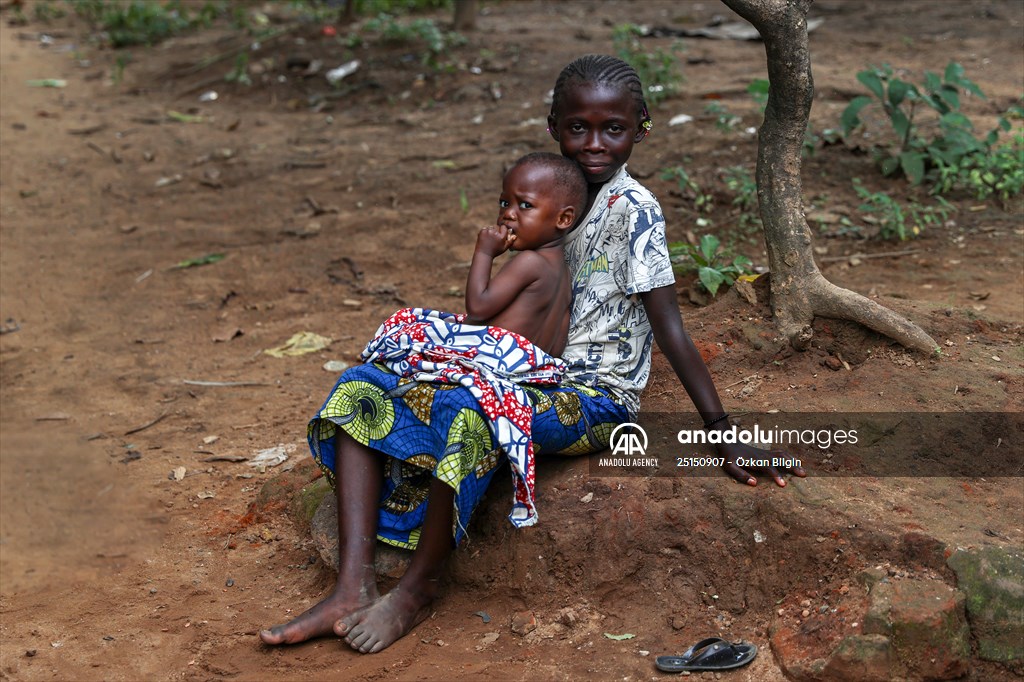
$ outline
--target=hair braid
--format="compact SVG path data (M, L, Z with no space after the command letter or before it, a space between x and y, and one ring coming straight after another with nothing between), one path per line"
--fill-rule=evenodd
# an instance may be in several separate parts
M604 84L625 87L631 94L636 104L638 117L642 121L650 121L644 96L642 83L635 69L625 61L609 55L595 55L591 54L579 57L566 66L558 76L553 92L551 114L556 116L566 90L572 85L585 83Z

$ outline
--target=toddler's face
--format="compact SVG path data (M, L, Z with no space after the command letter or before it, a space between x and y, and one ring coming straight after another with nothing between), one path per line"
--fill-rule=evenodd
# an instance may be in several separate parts
M555 178L552 170L540 165L527 163L517 166L507 173L503 181L503 186L499 201L498 225L503 226L515 235L514 250L521 251L538 248L558 238L560 234L557 226L561 215L566 208L559 192L554 189Z

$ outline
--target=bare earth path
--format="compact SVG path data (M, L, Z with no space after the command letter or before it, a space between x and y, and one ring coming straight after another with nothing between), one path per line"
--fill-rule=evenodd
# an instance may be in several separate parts
M341 58L313 26L261 49L268 78L247 89L218 79L224 67L188 74L187 67L232 41L217 30L134 51L123 84L108 81L115 55L80 44L83 27L68 20L52 28L58 46L44 49L35 38L41 26L0 28L0 318L20 325L0 338L0 680L260 679L657 678L652 656L681 650L710 632L756 641L763 653L733 680L783 679L766 637L778 608L796 605L821 582L901 558L881 548L828 568L851 523L887 533L926 532L949 547L1023 546L1024 487L1020 478L815 478L789 488L740 491L722 477L671 482L591 479L585 462L555 462L540 474L549 524L515 536L500 524L500 502L489 506L472 534L481 541L459 551L449 587L432 617L383 655L359 656L333 638L275 651L260 646L255 632L307 609L332 581L306 530L259 491L281 468L305 461L305 424L334 380L321 366L329 359L352 361L379 322L402 303L458 309L474 232L493 218L494 188L504 164L529 151L555 149L543 130L544 96L563 62L580 53L611 50L611 26L623 22L702 25L726 8L715 3L629 3L628 18L614 3L501 3L492 5L456 59L482 69L438 73L409 64L398 47L365 60L347 96L310 103L327 86L284 69L292 53ZM1022 405L1024 296L1022 208L960 198L953 222L906 244L821 238L822 257L913 248L905 257L825 261L825 276L909 314L947 349L939 362L907 354L883 340L824 323L815 349L795 355L777 345L765 306L750 307L729 293L707 309L691 306L680 278L680 304L731 411L1020 411ZM844 104L860 92L854 72L882 59L921 72L957 58L990 98L969 105L987 125L1024 90L1020 2L817 3L826 22L811 38L816 84L814 128L834 127ZM696 231L692 206L659 171L684 163L711 187L720 167L754 162L752 137L718 130L703 110L710 97L756 123L746 84L764 74L761 44L687 41L685 91L654 112L658 127L629 166L663 198L673 241ZM867 156L828 146L806 163L806 189L819 209L855 213L851 176L906 197L913 193L901 182L878 179ZM779 531L767 554L736 559L737 531L718 522L751 516ZM686 413L689 404L659 355L644 410ZM261 352L307 330L332 338L328 351L276 359ZM280 444L296 447L283 467L260 471L235 460ZM609 557L596 540L635 533L635 555ZM538 616L537 634L519 638L508 625L524 609ZM636 529L656 515L673 515L673 535ZM175 263L214 252L227 257L209 266L175 269ZM800 515L829 526L790 538ZM28 87L35 78L66 78L63 90ZM697 548L721 555L720 564L686 560ZM213 87L222 93L216 103L198 103L197 94ZM168 110L204 117L194 124L172 120ZM672 115L697 115L690 125L668 127ZM85 67L62 47L79 42ZM636 634L633 640L611 641L603 632ZM828 369L838 351L851 368ZM763 264L757 242L742 247Z

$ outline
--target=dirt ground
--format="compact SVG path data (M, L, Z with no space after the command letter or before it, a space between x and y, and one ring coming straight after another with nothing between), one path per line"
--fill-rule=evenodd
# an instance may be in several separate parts
M852 532L842 563L829 544L859 524L881 538L917 529L949 546L1023 546L1024 487L1020 477L891 479L812 478L786 488L742 489L723 478L612 482L590 478L585 460L541 464L539 486L549 525L512 535L490 504L454 561L450 582L432 617L382 655L360 656L332 639L272 651L260 645L256 630L299 614L325 592L333 577L287 509L254 506L263 484L278 472L224 460L281 444L298 446L285 467L304 460L305 425L334 381L326 360L353 361L380 321L402 303L457 310L476 231L491 221L502 167L528 151L557 149L543 129L547 95L561 66L580 53L610 51L612 27L622 22L701 27L728 9L714 2L487 2L476 32L446 55L458 68L438 71L423 67L401 46L344 49L313 25L297 25L250 56L251 87L223 81L231 62L197 63L247 42L219 28L138 50L115 83L117 53L89 44L83 24L69 17L48 25L0 26L0 314L6 332L0 338L0 679L448 679L482 675L502 679L658 679L652 656L678 652L710 632L755 641L763 654L730 680L783 679L766 637L776 615L868 565L902 565L889 545ZM706 308L690 304L691 280L679 277L680 306L731 411L1021 411L1024 370L1024 227L1021 206L954 196L955 215L905 244L857 238L833 222L815 242L826 277L907 314L944 347L940 360L910 354L878 337L820 320L814 348L794 354L773 337L768 311L726 294ZM957 59L988 96L965 107L986 128L1024 91L1024 5L1015 0L965 2L818 2L811 14L826 20L810 37L816 88L813 128L837 127L842 107L861 90L854 73L882 60L919 74ZM660 171L682 164L725 205L730 201L718 169L754 163L757 108L745 87L765 72L761 43L685 40L683 91L654 110L655 134L635 151L629 168L663 199L671 241L701 234L692 205ZM901 198L928 199L902 181L879 178L868 155L835 144L821 148L805 163L805 190L815 210L859 218L851 177ZM732 514L753 514L787 538L760 557L717 527ZM618 555L594 541L615 529L621 513L672 516L672 535L646 530ZM643 410L687 412L690 404L659 354ZM285 64L322 59L328 67L354 56L363 62L339 92ZM332 338L328 351L279 359L263 353L302 330ZM766 266L758 241L737 238L735 211L714 211L714 231ZM736 132L719 130L704 107L719 101L744 119ZM534 612L539 634L518 638L507 626L514 612ZM227 254L221 262L185 269L174 264L211 253ZM978 666L974 679L1009 678L1008 669ZM37 78L66 78L64 89L28 87ZM578 500L590 490L601 504L585 510ZM172 119L169 110L202 117L193 123ZM667 125L680 112L697 117L685 125ZM633 640L611 641L603 632L636 634ZM668 48L670 38L643 43Z

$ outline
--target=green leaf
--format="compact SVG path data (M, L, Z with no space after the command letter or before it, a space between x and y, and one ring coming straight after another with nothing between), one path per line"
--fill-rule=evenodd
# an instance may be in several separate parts
M700 250L705 259L705 263L709 264L713 261L720 244L719 240L715 235L707 234L702 236L700 242Z
M964 74L964 69L959 63L952 61L947 66L944 73L944 80L948 83L960 84L962 78Z
M900 166L905 174L912 184L917 185L921 183L924 177L925 170L924 163L924 155L916 152L905 152L899 155Z
M888 176L894 173L899 166L899 161L898 157L888 157L881 162L881 170L884 176Z
M859 126L861 122L858 115L861 110L873 101L870 97L861 95L853 99L841 114L841 123L844 136L848 136L852 130Z
M192 115L186 114L173 110L168 110L167 113L168 118L175 121L185 123L196 123L205 121L203 117L199 115Z
M194 267L216 263L224 259L227 254L219 253L212 253L197 258L182 260L173 267L179 269L183 268Z
M973 124L967 116L957 111L952 111L945 114L940 117L940 124L943 129L949 131L961 130L964 131L969 131L973 130Z
M861 71L856 75L857 80L863 84L880 100L884 99L884 86L880 77L873 71Z
M942 87L942 82L936 74L932 72L925 72L925 79L924 81L925 89L930 92L935 92Z
M755 95L759 94L764 95L769 94L770 84L767 79L755 79L748 85L747 90L748 94Z
M952 111L958 111L960 107L960 101L958 92L955 88L947 87L943 87L937 93Z
M631 633L626 633L618 635L613 634L605 632L604 635L606 638L617 641L627 640L635 638L635 635Z
M908 133L911 123L909 119L901 110L897 109L892 111L891 116L891 121L894 129L901 141L901 142L908 139Z
M720 285L725 282L725 277L716 269L708 267L701 267L698 272L698 276L701 283L708 292L713 296L715 296Z
M897 107L902 103L911 87L908 83L898 79L894 79L890 81L888 93L888 98L893 107Z

